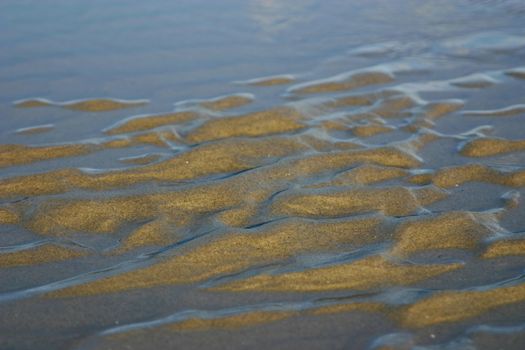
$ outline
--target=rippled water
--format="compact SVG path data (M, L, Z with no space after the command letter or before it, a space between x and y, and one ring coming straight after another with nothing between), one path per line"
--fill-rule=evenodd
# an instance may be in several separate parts
M521 1L425 1L393 0L353 1L287 0L143 2L129 1L3 1L0 5L0 138L0 349L154 349L158 348L397 349L525 349L525 206L521 203L525 182L525 4Z

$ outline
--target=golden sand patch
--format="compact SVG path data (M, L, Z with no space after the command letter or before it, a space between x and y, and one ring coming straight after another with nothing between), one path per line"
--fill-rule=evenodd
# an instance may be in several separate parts
M123 148L141 145L150 145L165 148L170 148L173 143L178 144L184 143L183 141L175 130L171 129L164 130L148 131L134 134L130 136L119 137L105 141L101 144L101 148Z
M408 306L401 314L401 321L405 326L413 328L421 328L444 323L460 321L477 316L501 306L525 301L525 284L521 284L517 286L497 288L485 291L452 291L439 293Z
M330 131L347 131L351 130L351 128L346 121L345 121L340 118L339 119L335 119L325 120L320 123L320 126L324 129Z
M148 181L175 181L186 180L216 174L234 172L248 169L258 165L266 159L274 157L283 157L307 148L307 146L293 139L287 138L267 138L259 140L228 140L217 143L209 143L178 154L173 158L153 165L131 170L112 172L91 177L94 188L106 188L133 184Z
M254 98L246 94L236 94L203 101L199 104L203 107L212 110L216 111L220 111L235 108L249 104L253 102Z
M401 118L406 117L411 115L403 112L402 111L406 110L416 105L416 103L411 97L404 95L395 95L381 101L378 105L373 107L369 112L374 115L384 118Z
M363 94L353 94L335 98L323 104L324 107L333 108L347 107L356 106L370 106L374 104L378 100L383 97L386 93L365 93Z
M148 181L179 181L199 178L200 177L249 169L272 157L283 157L308 148L305 144L289 138L267 138L259 140L226 140L219 143L212 143L200 146L181 153L170 159L162 162L123 171L115 171L99 174L87 174L75 169L66 169L40 174L15 177L0 181L0 197L4 198L21 195L38 195L54 193L60 193L72 188L92 189L96 190L127 186ZM115 146L122 146L120 142Z
M456 99L449 99L451 100L446 100L434 102L429 103L424 106L422 114L424 118L427 118L431 120L434 120L459 110L465 105L464 101Z
M414 173L410 174L410 176L406 179L409 183L422 186L431 184L432 182L433 177L434 173L432 171L428 170L429 171L425 170L421 171L417 171Z
M418 164L416 159L400 150L384 148L385 149L376 149L339 151L326 153L317 154L301 157L286 159L266 167L260 168L255 172L251 172L243 174L234 179L229 180L234 187L253 188L266 182L271 189L271 184L287 183L299 179L322 175L328 172L340 170L356 164L367 163L398 167L409 167ZM366 182L365 177L368 177L368 181L373 181L374 175L370 174L364 174L368 171L364 170L358 171L360 180Z
M391 250L391 254L404 257L420 251L432 249L472 249L477 247L480 243L491 231L476 218L475 214L468 212L451 212L428 218L409 220L401 224L396 230L395 236L396 242Z
M376 123L370 123L368 124L355 126L351 128L353 134L359 137L370 137L379 134L391 132L395 130L395 128L384 124Z
M62 200L48 201L37 207L33 216L29 218L26 226L35 232L43 235L60 236L75 232L80 232L104 234L112 234L126 223L138 223L164 216L168 219L181 224L186 224L200 215L222 211L229 208L241 206L245 201L261 200L272 194L272 188L249 191L251 183L238 181L234 187L231 182L217 183L170 192L144 195L115 197L107 199L89 200Z
M20 215L13 211L6 208L0 208L0 224L17 224L20 220Z
M164 246L175 241L180 236L176 230L176 224L171 220L164 218L159 218L142 225L131 233L128 237L124 239L121 246L116 253L120 253L141 247L157 245L158 246Z
M100 98L102 99L94 99L86 100L75 102L69 102L61 103L60 105L68 109L91 112L100 112L109 111L128 108L142 106L148 103L146 100L139 100L133 101L110 99Z
M333 171L344 169L354 164L367 163L377 164L386 163L390 165L403 167L417 164L417 161L409 155L402 152L396 149L385 149L354 150L316 154L308 156L286 159L269 166L260 168L256 171L242 174L225 182L225 185L232 186L246 192L253 191L254 188L267 188L266 193L271 193L292 181L299 179L317 176ZM365 181L366 176L371 182L376 175L368 174L363 174L367 171L360 171L361 175L359 175L360 181ZM244 205L249 209L254 203L247 199ZM267 198L258 196L258 200L263 200ZM243 197L243 193L239 192L238 197Z
M525 255L525 239L505 239L496 241L490 245L488 247L482 257L485 258L494 258L508 256L521 256Z
M27 99L14 102L14 105L19 108L33 108L51 106L53 105L53 103L47 100L43 99L37 99Z
M0 253L0 267L4 268L7 267L11 267L42 264L45 263L62 261L79 257L86 255L86 252L75 250L52 244L43 244L34 248L8 253Z
M283 172L287 170L294 176L299 176L302 174L298 171L306 171L303 175L308 175L312 173L318 173L324 169L331 169L333 170L359 164L370 164L388 167L409 168L417 167L420 163L414 156L399 149L391 147L382 147L378 148L359 149L344 151L339 151L309 156L290 161L289 169L283 169Z
M213 288L214 290L239 292L244 291L289 292L315 292L341 290L363 290L380 287L399 285L409 285L434 276L460 268L461 264L437 265L400 265L388 262L381 257L372 256L351 263L276 275L262 274L242 280L229 283Z
M216 276L238 272L255 266L289 258L298 254L317 251L328 251L336 249L343 244L362 245L380 241L385 236L384 219L381 215L351 220L312 221L308 220L289 220L254 232L226 234L178 255L166 258L152 266L105 278L82 285L71 287L51 294L55 296L68 296L112 293L132 289L174 284L186 284L204 280Z
M335 186L368 185L402 177L407 175L408 173L406 169L390 167L386 167L369 164L371 165L365 164L341 173L335 176L332 180L318 183L307 187L312 188L317 188Z
M62 236L68 233L79 232L103 233L108 234L114 233L123 223L150 219L156 212L156 207L150 196L144 196L142 197L127 197L114 199L98 200L75 200L49 201L42 205L28 222L27 227L33 231L41 234L55 236Z
M136 107L145 105L150 102L147 100L128 100L105 98L88 99L82 100L62 102L55 102L44 99L35 98L33 99L28 99L17 101L14 103L16 107L23 108L31 108L49 106L57 106L73 110L92 112L101 112Z
M468 182L475 182L473 181L491 183L514 187L520 187L525 185L525 171L507 172L502 172L480 164L468 164L460 166L440 169L432 177L433 183L437 186L445 188L449 188L461 185Z
M0 197L6 197L60 193L72 188L96 189L95 190L127 186L147 181L182 181L216 174L240 171L251 168L268 158L291 155L307 149L307 145L292 138L271 137L259 140L227 140L203 145L182 153L169 160L139 168L93 175L87 174L75 169L65 169L47 173L15 177L0 181ZM419 161L413 156L396 148L383 147L372 149L340 151L314 155L278 164L260 175L250 175L259 182L265 178L261 175L281 178L289 180L320 173L327 170L347 167L359 163L369 163L387 166L409 168L419 166ZM123 146L119 141L116 146Z
M217 215L217 220L228 226L233 227L243 227L248 226L255 216L258 210L257 204L249 203L245 203L238 207L228 209L222 212Z
M43 146L7 145L0 145L0 154L3 156L0 159L0 167L7 167L19 165L30 164L36 162L49 160L68 157L73 157L85 155L108 148L124 148L139 145L147 144L160 147L168 147L169 143L182 141L178 135L168 130L162 131L136 134L130 137L109 140L99 144L91 143L66 144L60 145Z
M356 142L346 141L339 141L333 143L323 137L317 137L311 134L306 133L302 133L297 135L298 140L304 143L309 145L313 150L327 154L328 152L345 151L354 149L360 149L364 147Z
M0 180L0 198L6 198L18 196L28 196L41 195L66 192L77 185L77 181L83 179L85 175L80 170L74 169L65 169L44 173L8 178L4 180Z
M430 119L420 118L415 118L410 122L402 127L401 130L411 133L416 133L420 131L421 130L427 129L431 129L434 125L434 124Z
M200 143L206 141L242 136L251 137L271 135L274 134L292 132L303 128L306 126L300 121L305 118L300 113L293 109L289 108L277 108L248 114L240 116L228 117L210 120L188 134L186 138L193 143Z
M413 214L419 210L424 205L443 199L447 194L435 188L413 190L403 187L388 187L386 188L360 188L347 190L327 191L322 192L312 191L284 196L277 198L272 206L272 212L276 215L284 215L314 217L332 217L353 215L366 212L379 211L391 216L403 216Z
M356 168L355 168L350 171L342 173L334 178L334 181L349 184L357 184L366 185L393 179L405 176L407 173L406 169L391 167L385 167L373 165L362 165Z
M178 112L163 114L143 115L125 119L114 126L105 130L105 133L109 135L113 135L126 133L143 131L153 129L162 126L183 123L194 120L198 118L198 114L190 111L184 111L182 112Z
M264 77L241 82L239 83L241 83L249 85L258 86L270 86L287 84L291 83L296 80L295 79L292 75L280 75L276 76Z
M180 142L181 140L177 135L170 131L158 131L133 135L132 137L108 140L100 144L90 143L66 144L61 145L39 146L30 146L11 144L13 145L0 145L0 153L2 156L0 159L0 167L7 167L28 164L36 162L49 160L68 157L73 157L85 155L108 148L124 148L136 145L148 144L160 147L164 147L168 146L169 142Z
M134 135L130 138L130 145L148 144L160 147L169 147L170 142L175 142L173 143L181 142L180 136L174 132L169 130L162 131L141 133Z
M83 155L90 153L94 146L85 144L79 144L75 145L67 144L68 145L46 146L35 147L22 145L0 145L0 167L8 167L18 165L26 164L39 161L65 157L69 157Z
M468 142L461 148L460 153L465 156L474 157L485 157L524 150L525 148L525 140L510 140L498 138L479 138Z

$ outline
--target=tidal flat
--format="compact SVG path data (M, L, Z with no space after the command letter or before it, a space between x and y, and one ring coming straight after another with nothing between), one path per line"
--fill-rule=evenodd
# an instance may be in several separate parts
M0 349L368 349L425 350L525 349L525 25L525 5L521 1L333 0L122 1L59 2L51 7L43 2L7 0L0 4L0 44L0 103Z

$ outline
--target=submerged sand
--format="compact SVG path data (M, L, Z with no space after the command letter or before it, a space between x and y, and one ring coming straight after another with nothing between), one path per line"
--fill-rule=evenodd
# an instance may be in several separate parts
M88 305L115 300L159 300L159 310L147 315L130 307L127 327L105 322L88 340L107 347L128 345L140 338L205 337L230 332L254 332L298 324L329 324L328 319L361 320L379 327L369 341L370 348L408 348L427 334L442 332L441 342L453 344L458 335L473 342L480 326L503 320L522 333L520 316L503 317L508 307L523 311L525 296L522 269L525 255L524 214L520 194L525 183L524 157L525 140L508 130L524 127L525 109L522 104L482 109L465 107L486 89L523 87L523 68L486 72L425 83L406 82L396 69L388 66L361 69L314 81L300 81L289 74L239 82L255 91L179 102L175 111L128 116L102 130L99 138L59 144L0 144L0 168L22 169L19 173L0 178L0 227L25 233L33 241L14 243L0 249L0 270L30 272L43 282L3 291L0 301L41 302L45 305ZM73 111L99 113L145 105L148 100L91 99L67 102L30 99L16 102L16 108L62 107ZM68 166L67 161L118 150L128 154L115 159L118 168L95 170ZM258 89L277 89L293 99L262 108L256 106ZM107 316L103 308L94 306L85 320L78 316L78 327L95 324L98 318ZM61 166L38 172L38 165L53 161ZM52 127L22 130L27 136L41 131L53 132ZM54 272L68 266L57 278L45 279L46 270ZM19 315L11 322L14 328L28 320ZM155 147L155 153L136 152L142 146ZM426 96L438 86L442 96ZM174 295L189 303L173 305ZM58 330L71 327L57 321Z

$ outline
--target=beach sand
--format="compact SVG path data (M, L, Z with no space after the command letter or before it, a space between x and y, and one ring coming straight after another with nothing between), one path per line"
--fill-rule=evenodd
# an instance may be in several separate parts
M324 62L325 71L243 75L223 82L215 97L192 90L190 99L173 99L174 107L163 110L160 94L134 99L80 97L62 102L35 97L13 99L7 117L56 113L62 117L10 129L0 147L0 278L0 347L22 349L279 348L409 349L416 346L444 348L521 349L525 346L525 274L525 208L522 202L525 174L524 40L509 30L446 36L431 42L362 44ZM67 137L69 129L86 127L85 138Z

